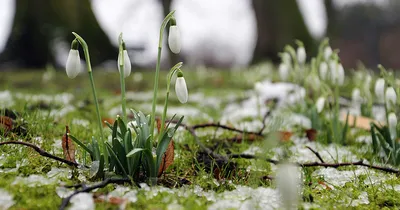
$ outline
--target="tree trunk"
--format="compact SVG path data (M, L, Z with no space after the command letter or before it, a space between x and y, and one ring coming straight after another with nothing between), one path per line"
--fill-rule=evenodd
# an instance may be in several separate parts
M48 63L56 65L55 58L52 48L53 42L57 40L62 40L70 43L75 37L70 33L74 31L81 35L88 43L90 50L92 64L95 65L107 59L116 59L117 49L113 47L103 31L97 22L91 8L90 0L34 0L16 0L16 11L14 19L12 31L4 52L0 56L0 62L4 63L8 63L15 67L24 68L36 68L34 69L44 68Z
M253 64L269 58L270 59L275 62L279 62L278 52L283 51L284 46L288 44L293 44L296 39L301 40L305 45L306 50L309 52L315 52L315 44L306 26L297 4L295 0L254 0L252 1L255 13L257 24L257 33L258 37L253 56Z

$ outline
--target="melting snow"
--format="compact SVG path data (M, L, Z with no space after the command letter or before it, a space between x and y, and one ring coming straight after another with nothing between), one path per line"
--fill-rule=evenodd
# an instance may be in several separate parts
M80 193L71 198L70 204L71 202L70 210L93 210L95 209L95 205L94 200L91 193Z
M15 201L13 200L13 196L11 195L6 191L0 188L0 209L5 210L7 210L9 208L13 205L14 205Z

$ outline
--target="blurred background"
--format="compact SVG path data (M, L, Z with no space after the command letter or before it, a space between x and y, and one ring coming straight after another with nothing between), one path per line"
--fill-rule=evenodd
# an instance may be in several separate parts
M353 68L361 63L370 68L375 68L378 63L390 68L400 68L400 1L395 0L186 0L13 0L0 0L0 71L24 69L42 69L49 65L60 69L64 67L73 37L71 32L75 31L88 41L93 66L104 68L116 69L118 34L122 32L134 67L147 68L154 68L156 62L159 27L164 16L171 10L176 10L175 14L182 38L182 51L178 58L170 55L164 42L162 66L167 67L178 59L183 61L188 66L203 66L225 68L239 68L265 61L279 62L278 54L286 44L294 44L295 38L304 41L308 55L315 55L320 41L325 37L329 37L332 47L340 49L340 57L345 68Z

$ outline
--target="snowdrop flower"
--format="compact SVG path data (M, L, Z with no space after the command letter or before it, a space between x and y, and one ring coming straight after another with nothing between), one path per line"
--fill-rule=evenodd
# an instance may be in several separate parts
M338 74L338 66L337 61L333 60L330 60L329 63L330 77L332 84L337 84L339 75Z
M129 76L131 73L131 62L127 51L125 45L124 41L122 44L122 47L123 51L119 53L118 58L118 69L121 73L120 66L122 63L122 53L123 53L124 60L123 65L124 63L124 76L125 78Z
M385 96L386 104L387 107L390 111L394 105L395 105L397 100L397 96L395 91L393 87L389 86L386 90Z
M362 103L363 99L361 96L361 92L360 92L359 88L354 88L352 92L352 102L354 105L358 105Z
M325 47L324 52L324 57L327 62L330 58L333 52L330 46L326 46L328 47Z
M344 84L345 74L344 70L343 65L339 63L337 67L337 71L338 81L337 81L339 86L342 86Z
M256 82L254 86L255 90L258 95L262 93L263 91L263 84L260 82Z
M177 75L177 77L175 85L175 91L179 101L182 103L186 103L188 100L188 93L187 86L185 80L181 71L179 71Z
M290 65L291 61L291 57L289 53L285 52L281 54L281 59L283 64L284 63L288 65Z
M177 25L176 26L176 22L175 18L171 18L170 22L171 24L169 28L169 31L168 44L171 51L176 54L180 53L181 49L181 44L180 31Z
M289 75L289 66L285 63L281 63L279 66L279 73L281 80L286 81L288 79Z
M321 113L325 105L325 98L323 97L319 97L316 102L316 106L318 114L319 113Z
M390 133L392 139L393 141L396 137L397 139L397 129L396 131L397 125L397 118L395 113L391 112L388 116L388 125Z
M278 190L281 195L282 203L284 209L297 209L299 199L301 192L302 176L299 167L293 164L285 163L279 165L277 171L276 178L276 182Z
M81 66L79 53L78 48L78 42L77 40L73 40L71 45L71 49L70 49L66 64L66 72L68 77L72 79L76 77L80 72L81 70Z
M385 82L384 78L381 77L376 81L374 90L376 97L377 98L379 102L383 102L384 100L385 83Z
M319 71L320 77L322 80L326 80L327 79L328 67L328 66L326 62L321 62L319 67Z
M304 47L302 46L300 47L298 47L297 50L297 57L299 64L304 64L306 60L306 52Z

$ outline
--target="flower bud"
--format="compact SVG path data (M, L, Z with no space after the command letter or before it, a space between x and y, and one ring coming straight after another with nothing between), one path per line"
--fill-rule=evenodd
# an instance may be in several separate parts
M397 137L397 117L395 113L391 112L388 116L388 124L389 130L392 140L395 140Z
M66 72L68 77L72 79L76 77L80 72L81 70L81 66L79 53L78 48L78 41L74 39L71 45L71 48L69 52L66 64Z
M125 47L125 43L122 43L123 49L122 53L120 52L118 56L118 69L121 74L121 72L120 67L122 63L122 54L123 52L124 62L123 60L124 68L124 76L125 78L129 76L131 73L131 62L127 51Z
M178 72L178 73L175 85L175 91L179 101L182 103L186 103L188 100L188 92L186 83L184 78L182 72Z
M326 80L327 79L328 67L328 66L326 62L321 62L319 67L319 71L320 77L322 80Z
M389 111L390 110L396 105L397 97L396 93L393 87L389 86L386 90L385 96L386 104L387 107Z
M332 85L333 84L337 84L338 82L338 76L339 78L338 71L338 66L337 61L334 60L330 60L329 63L330 77Z
M325 47L324 52L324 57L325 61L328 61L330 58L333 52L330 46L326 46L328 47Z
M291 57L289 53L285 52L284 51L281 55L281 59L282 63L285 63L286 65L290 65L291 61Z
M279 66L279 73L281 80L286 81L288 79L289 75L289 66L285 63L281 63Z
M298 47L297 50L297 57L299 64L304 64L306 60L306 52L305 48L301 46L302 47Z
M382 102L384 101L385 87L385 82L384 78L380 77L382 78L380 78L376 81L374 90L376 97L378 101L378 102Z
M342 86L344 83L345 78L345 74L344 70L343 65L339 63L337 67L337 69L338 81L337 81L339 86Z
M316 102L316 108L318 113L321 113L325 105L325 98L323 97L319 97Z
M277 187L281 196L282 204L285 209L297 209L297 204L298 206L299 199L301 192L302 176L299 167L293 164L285 163L279 165L277 171L276 177L276 181Z
M169 28L168 44L171 51L176 54L180 53L181 49L181 42L180 31L177 25L176 26L176 22L175 18L172 18L171 20L171 24Z
M357 104L358 105L362 103L363 99L361 96L361 92L360 92L359 88L354 88L352 92L352 102L353 104Z

